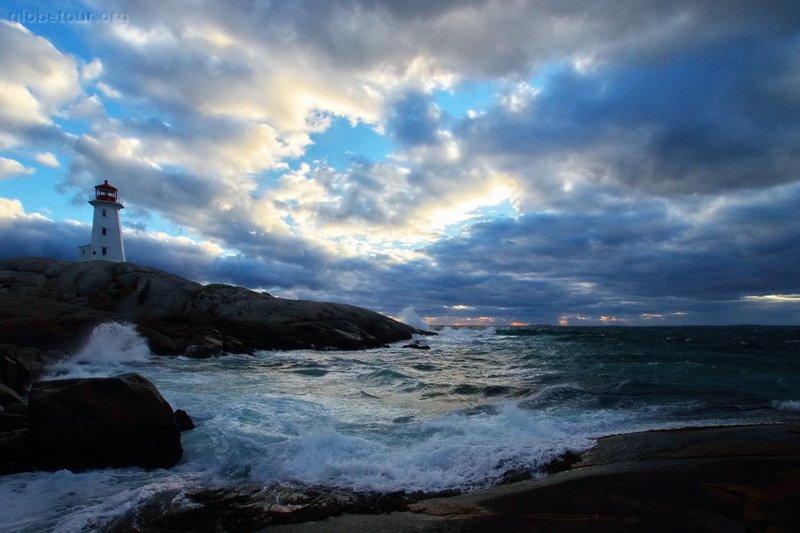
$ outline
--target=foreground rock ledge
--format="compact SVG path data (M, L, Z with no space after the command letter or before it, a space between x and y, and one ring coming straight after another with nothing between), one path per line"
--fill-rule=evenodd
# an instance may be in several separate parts
M246 353L261 349L366 349L409 338L419 330L374 312L349 305L284 299L234 286L216 284L203 285L169 273L129 263L113 263L104 261L74 262L25 257L0 260L0 345L32 347L42 350L76 350L96 325L110 321L133 322L147 339L152 352L163 355L182 354L197 357L205 357L226 353Z

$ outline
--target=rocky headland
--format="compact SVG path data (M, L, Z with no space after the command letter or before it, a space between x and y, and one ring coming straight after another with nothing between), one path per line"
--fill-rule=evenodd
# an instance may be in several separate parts
M23 257L0 260L0 358L5 383L18 390L17 381L24 381L26 371L36 374L45 366L81 346L97 324L112 321L133 323L148 342L151 351L156 354L206 357L229 353L248 353L264 349L367 349L410 338L417 329L372 311L350 305L285 299L229 285L215 284L204 285L166 272L130 263L115 263L102 261L78 262Z

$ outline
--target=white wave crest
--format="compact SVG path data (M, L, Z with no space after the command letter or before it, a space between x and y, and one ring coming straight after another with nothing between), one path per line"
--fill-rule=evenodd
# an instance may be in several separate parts
M146 340L139 334L134 325L117 323L104 323L95 327L86 345L74 357L74 362L93 363L114 363L134 361L143 361L149 359L151 355Z
M58 363L51 368L51 372L62 375L75 376L107 372L110 367L116 367L126 363L147 361L152 357L146 340L139 334L134 325L111 322L101 324L95 327L83 348L72 356Z
M583 435L576 435L555 423L537 419L510 402L496 405L496 411L469 416L453 413L420 423L412 423L403 430L378 436L356 436L341 432L331 427L323 427L264 446L253 459L252 478L265 483L290 480L302 483L350 487L369 491L471 489L496 484L508 470L534 470L568 449L584 449L590 447L591 440Z
M425 320L417 314L413 306L408 306L403 309L399 315L398 320L406 324L416 328L424 330L428 330L429 326Z

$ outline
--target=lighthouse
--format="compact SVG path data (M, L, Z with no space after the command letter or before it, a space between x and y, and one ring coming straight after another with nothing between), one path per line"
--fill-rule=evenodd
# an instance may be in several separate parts
M103 260L118 262L126 261L119 217L119 211L124 208L118 197L118 189L112 186L105 180L103 184L95 186L95 194L93 199L88 202L94 209L91 244L79 246L80 261Z

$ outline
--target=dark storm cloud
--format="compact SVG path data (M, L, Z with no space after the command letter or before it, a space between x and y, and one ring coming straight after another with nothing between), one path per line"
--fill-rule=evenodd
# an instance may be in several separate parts
M749 0L735 0L724 2L687 0L668 2L657 0L601 0L590 2L575 0L398 2L393 0L297 0L290 2L247 1L229 5L216 2L165 2L120 0L116 2L96 2L98 9L123 11L129 14L130 22L147 29L166 26L178 36L184 27L202 27L210 21L248 39L269 42L285 49L303 49L306 56L316 56L320 61L336 63L343 70L371 68L376 65L399 66L420 55L432 58L439 67L473 76L517 75L544 61L583 52L592 52L607 58L658 58L701 42L711 42L744 32L759 35L793 32L800 20L800 10L793 0L754 3Z
M800 178L800 100L785 80L800 80L800 63L796 59L800 46L797 37L776 42L762 39L730 42L654 64L622 65L583 74L565 66L551 76L521 112L499 108L463 124L460 132L472 152L505 156L518 168L525 165L535 166L538 159L574 154L587 159L597 172L595 179L619 182L661 193L707 193L739 188L763 188Z
M14 218L8 219L0 218L0 258L6 258L18 256L38 256L56 259L69 260L77 259L78 253L78 246L85 244L90 240L90 231L85 228L76 225L56 224L46 218Z
M528 300L546 295L555 298L543 304L553 311L566 308L583 309L595 307L629 313L637 309L643 312L677 304L685 311L712 302L736 301L748 295L800 292L800 274L795 266L800 263L800 225L796 224L800 200L800 187L793 185L770 190L752 199L745 196L731 197L719 207L697 217L670 215L667 203L652 202L635 211L622 210L591 214L571 212L526 215L518 218L475 225L466 236L439 241L428 250L443 272L484 272L500 296L495 303L522 309L530 306ZM464 291L461 303L479 306L493 301L485 291Z

